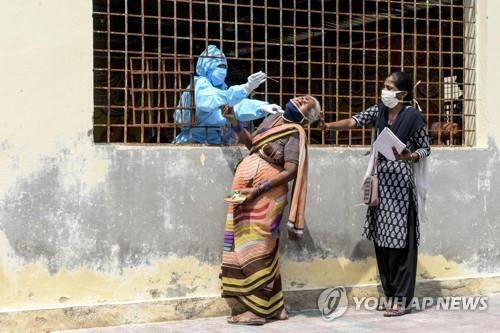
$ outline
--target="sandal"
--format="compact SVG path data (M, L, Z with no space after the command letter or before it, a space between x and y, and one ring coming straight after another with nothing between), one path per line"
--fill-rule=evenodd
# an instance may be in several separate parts
M241 314L236 316L228 317L227 321L229 324L244 325L261 325L265 324L266 320L265 318L261 317L254 317L246 319L242 318Z

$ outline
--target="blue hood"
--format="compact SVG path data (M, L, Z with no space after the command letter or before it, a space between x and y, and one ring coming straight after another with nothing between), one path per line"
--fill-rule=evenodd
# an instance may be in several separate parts
M221 64L227 65L227 61L225 56L223 52L214 45L209 45L206 50L203 51L197 61L196 70L197 75L200 76L205 77L215 86L211 77L212 72ZM227 86L224 84L215 87L221 88L221 86Z

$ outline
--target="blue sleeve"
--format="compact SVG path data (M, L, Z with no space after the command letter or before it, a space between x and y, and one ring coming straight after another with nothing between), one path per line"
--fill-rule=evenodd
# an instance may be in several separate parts
M267 114L260 109L261 105L269 103L263 101L250 99L245 99L234 106L234 110L236 115L236 118L241 121L249 121L257 119L264 117Z
M220 107L225 104L234 106L237 119L241 121L249 121L264 117L266 114L260 110L260 106L268 103L263 101L247 99L246 96L247 94L242 85L238 85L232 86L226 90L213 87L211 83L204 77L200 77L196 80L195 91L196 110L198 118L204 119L203 123L210 125L222 125L226 123L226 119L220 114ZM212 113L207 117L198 113Z
M203 112L210 112L217 109L218 110L222 105L227 104L234 106L246 98L247 94L242 85L233 86L225 90L214 87L205 77L201 77L196 80L195 90L196 108Z

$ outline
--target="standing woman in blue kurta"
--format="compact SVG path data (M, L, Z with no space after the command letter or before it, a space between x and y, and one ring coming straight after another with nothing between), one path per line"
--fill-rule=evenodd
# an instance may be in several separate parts
M363 236L374 242L379 273L385 296L391 299L396 306L392 308L378 308L386 311L384 316L397 316L405 314L408 310L414 294L417 264L417 253L420 236L419 223L424 220L425 186L425 172L421 172L423 166L425 171L425 158L431 154L427 129L422 113L408 104L412 101L413 84L410 76L403 72L394 72L386 78L381 98L382 102L350 118L326 124L326 129L348 129L373 124L377 132L381 133L385 127L389 127L402 142L406 144L407 149L402 155L395 152L396 160L392 161L379 154L373 158L378 159L379 197L380 201L377 206L368 208Z

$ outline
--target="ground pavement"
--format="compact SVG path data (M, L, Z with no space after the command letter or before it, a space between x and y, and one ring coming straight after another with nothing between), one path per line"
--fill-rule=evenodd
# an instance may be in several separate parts
M467 332L481 333L492 332L500 332L500 294L489 296L488 310L482 311L445 311L432 308L422 311L409 314L402 317L390 318L383 318L382 312L365 310L356 310L351 306L344 315L331 321L324 320L318 310L292 313L289 320L283 321L273 321L261 326L227 325L225 317L178 321L137 325L128 325L115 327L59 331L66 333L152 333L160 332L191 333L225 332L232 333L262 332L277 333L303 332L312 333L329 333L344 332L348 333L361 332L379 332L383 333L396 332L426 333L441 332L452 333Z

